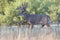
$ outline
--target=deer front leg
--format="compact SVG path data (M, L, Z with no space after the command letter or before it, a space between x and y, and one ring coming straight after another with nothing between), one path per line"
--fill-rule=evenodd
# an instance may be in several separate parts
M31 25L30 23L30 29L34 28L33 27L32 23Z
M28 28L32 29L33 27L32 23L30 22L28 22Z

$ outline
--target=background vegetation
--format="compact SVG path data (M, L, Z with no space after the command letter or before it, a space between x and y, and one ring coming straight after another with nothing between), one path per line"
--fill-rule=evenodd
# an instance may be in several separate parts
M23 4L21 3L27 2L28 4L27 9L26 9L28 13L33 14L46 14L50 16L51 18L51 22L58 22L56 21L60 22L60 0L0 0L0 24L3 25L10 25L16 23L16 24L20 21L24 21L23 17L18 17L18 12L19 14L20 10L16 10L16 8L21 6Z

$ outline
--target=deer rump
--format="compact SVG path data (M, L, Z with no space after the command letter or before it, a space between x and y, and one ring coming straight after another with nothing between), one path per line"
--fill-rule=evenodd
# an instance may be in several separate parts
M50 17L48 15L42 14L34 14L32 15L28 15L30 16L26 15L24 16L27 23L30 27L31 28L33 28L33 25L41 24L43 28L45 24L47 26L49 27L50 25Z

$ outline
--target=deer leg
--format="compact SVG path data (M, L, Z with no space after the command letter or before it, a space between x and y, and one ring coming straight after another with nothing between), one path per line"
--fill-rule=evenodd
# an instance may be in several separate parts
M51 25L47 24L46 23L47 27L51 27L49 26Z
M44 25L44 23L42 26L43 29Z
M30 23L30 29L34 28L33 27L32 23L31 25Z
M28 22L28 28L32 29L33 27L32 23L30 22Z

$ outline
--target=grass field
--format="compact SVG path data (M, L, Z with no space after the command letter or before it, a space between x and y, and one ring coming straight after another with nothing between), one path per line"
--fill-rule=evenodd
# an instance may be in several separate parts
M45 27L41 28L41 26L38 26L36 24L32 30L27 28L26 27L26 26L19 27L21 28L14 26L16 27L3 27L3 29L1 25L0 29L0 40L60 40L60 26L56 25L51 27L52 28Z

